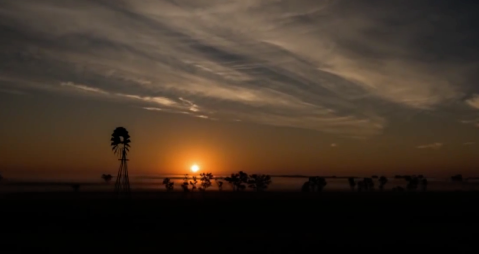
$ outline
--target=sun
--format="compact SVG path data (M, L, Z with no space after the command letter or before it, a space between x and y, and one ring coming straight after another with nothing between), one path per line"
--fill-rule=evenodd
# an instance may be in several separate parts
M195 164L190 167L192 168L190 168L192 172L196 172L201 168L197 165Z

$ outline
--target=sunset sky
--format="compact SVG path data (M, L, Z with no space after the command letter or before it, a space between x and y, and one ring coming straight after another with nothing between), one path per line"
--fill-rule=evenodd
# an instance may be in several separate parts
M153 0L0 0L0 173L5 176L30 175L41 176L116 173L118 163L109 146L110 135L117 126L129 129L132 140L129 167L131 174L184 174L194 162L204 170L220 174L241 170L254 173L334 175L405 174L415 173L433 176L447 176L458 173L479 177L479 17L479 1L436 0Z

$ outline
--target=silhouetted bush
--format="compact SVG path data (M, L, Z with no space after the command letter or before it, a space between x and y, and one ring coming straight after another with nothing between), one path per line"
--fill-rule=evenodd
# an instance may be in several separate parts
M404 188L400 186L398 186L392 189L394 192L404 192Z
M188 179L188 174L185 174L184 178L183 179L183 184L182 182L181 186L184 192L189 192L188 184L189 186Z
M461 174L456 174L458 175L455 175L451 177L451 181L458 182L462 182L463 180L463 178Z
M223 181L220 181L219 178L215 178L215 182L217 186L219 191L222 191Z
M104 183L110 183L112 179L113 178L111 174L102 174L101 178L106 182Z
M172 182L169 178L165 178L163 181L163 185L164 184L167 191L172 191L174 188L174 182Z
M304 192L309 192L311 191L310 182L311 181L306 181L303 185L301 191Z
M74 191L74 192L78 192L80 188L80 184L72 184L71 186Z
M192 187L191 188L192 192L193 191L197 189L196 185L197 183L197 178L198 177L194 176L192 177L192 181L189 182Z
M363 187L365 191L373 191L374 189L374 183L372 179L373 178L364 178L363 181Z
M363 192L361 191L365 190L365 184L363 180L359 181L358 180L357 187L357 191L359 192Z
M423 191L427 191L428 182L426 178L423 178L421 182L421 186Z
M389 181L388 180L385 176L381 176L379 179L379 184L380 182L379 188L382 192L384 189L385 184Z
M204 191L211 186L211 181L213 178L213 177L212 173L201 173L200 176L200 190Z
M230 177L226 177L225 180L226 181L232 185L233 191L235 191L244 190L246 186L244 185L247 183L248 179L248 175L242 171L238 172L240 173L233 174L232 173Z
M355 179L353 177L349 177L351 178L348 178L349 185L352 191L354 191L354 189L356 185Z
M268 188L268 186L271 182L271 177L268 175L262 175L254 174L250 176L249 175L248 186L251 188L259 192L260 191L262 191Z
M322 191L327 184L326 179L322 177L317 176L315 177L309 177L309 186L312 192L313 191L314 193L315 189L317 192L322 192Z
M408 182L406 187L408 191L413 191L417 190L419 183L419 179L415 176L410 176L407 178L405 178Z

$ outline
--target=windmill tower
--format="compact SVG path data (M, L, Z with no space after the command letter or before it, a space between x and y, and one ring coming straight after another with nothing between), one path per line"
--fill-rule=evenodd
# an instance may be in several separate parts
M127 164L128 159L127 158L127 152L129 152L130 144L131 140L127 130L123 127L117 127L114 131L111 137L111 146L114 153L118 156L120 161L120 165L117 176L115 186L115 193L118 195L124 194L129 195L130 193L130 189L128 173Z

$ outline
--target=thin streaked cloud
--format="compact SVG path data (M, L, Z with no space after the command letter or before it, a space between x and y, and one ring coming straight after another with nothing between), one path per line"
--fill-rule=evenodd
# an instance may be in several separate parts
M382 134L390 122L387 110L420 112L425 110L432 111L458 101L474 108L479 108L479 102L471 83L477 52L467 50L462 41L456 40L459 29L448 26L453 19L458 27L462 27L461 35L468 37L472 45L477 41L475 29L467 30L467 18L459 21L447 13L449 6L436 4L436 17L425 15L417 16L409 10L428 10L428 1L363 1L299 0L284 1L270 0L207 1L187 0L179 2L165 1L113 1L93 0L89 1L33 0L12 1L0 0L0 42L6 42L1 52L0 75L2 89L45 89L52 92L74 92L82 96L108 97L137 105L147 110L178 112L202 118L221 119L307 129L361 139ZM432 33L431 22L442 29L440 33Z
M443 147L443 143L436 142L436 143L421 145L417 146L418 149L439 149Z

